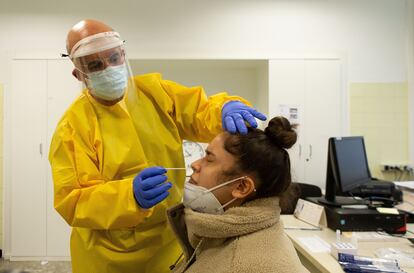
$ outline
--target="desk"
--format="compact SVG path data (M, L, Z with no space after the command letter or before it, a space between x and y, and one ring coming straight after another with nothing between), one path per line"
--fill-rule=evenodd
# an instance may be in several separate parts
M329 253L317 253L311 252L297 239L300 237L314 236L316 235L330 244L336 241L336 235L334 231L328 228L322 228L322 230L300 230L286 229L285 232L291 240L304 266L311 272L337 273L344 272L335 258ZM374 257L374 251L379 248L393 247L400 249L413 250L412 244L407 239L401 238L396 238L398 241L386 242L359 242L357 255L360 256ZM281 215L281 218L285 226L305 227L309 227L309 225L291 215ZM402 269L409 273L414 273L414 268L402 268ZM414 230L414 224L410 224L406 227L410 230ZM348 241L350 240L341 235L342 241Z

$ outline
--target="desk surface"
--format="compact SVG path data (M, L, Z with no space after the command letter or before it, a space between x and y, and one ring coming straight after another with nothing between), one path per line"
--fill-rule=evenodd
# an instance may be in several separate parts
M324 228L321 230L307 230L285 229L285 232L292 241L296 250L319 271L328 273L335 272L344 272L335 258L329 253L318 253L312 252L303 245L298 239L300 237L318 236L329 244L336 241L336 233L332 230L328 228ZM388 242L359 242L357 255L360 256L374 257L374 251L379 248L393 247L403 250L409 250L413 251L414 249L411 243L406 238L396 238L396 241ZM309 225L291 215L281 215L281 218L285 226L305 227L309 227ZM403 270L409 273L414 273L414 268L406 268L402 267ZM414 230L414 224L409 224L407 229ZM341 239L344 241L351 241L348 239L341 235Z

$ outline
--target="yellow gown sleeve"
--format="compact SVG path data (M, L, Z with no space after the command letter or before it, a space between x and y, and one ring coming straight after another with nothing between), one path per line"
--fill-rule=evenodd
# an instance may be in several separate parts
M173 110L172 114L178 129L182 138L194 141L204 142L208 142L218 134L223 131L222 126L221 110L224 104L229 101L237 100L251 106L249 102L238 96L230 96L225 92L219 93L209 97L207 97L203 88L199 86L193 87L187 87L174 82L173 81L163 80L161 83L168 95L172 100L173 106Z
M101 175L98 168L100 163L98 162L97 150L102 149L99 137L93 140L81 135L85 128L77 128L77 131L68 121L63 120L59 125L52 140L49 157L52 169L55 195L54 204L55 208L71 227L85 227L93 229L113 229L131 227L135 226L141 222L152 213L152 209L146 210L139 208L133 196L132 183L132 178L113 181L106 181ZM91 141L94 145L89 145Z

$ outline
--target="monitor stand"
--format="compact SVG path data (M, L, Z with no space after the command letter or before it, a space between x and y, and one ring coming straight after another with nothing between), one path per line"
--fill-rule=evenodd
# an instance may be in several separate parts
M365 205L367 201L363 200L358 200L352 197L340 196L335 196L333 200L328 200L323 196L324 197L317 198L317 202L328 206L340 207L346 205Z

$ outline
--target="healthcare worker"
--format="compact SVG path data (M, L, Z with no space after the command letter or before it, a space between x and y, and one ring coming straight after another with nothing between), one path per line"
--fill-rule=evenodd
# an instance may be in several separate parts
M123 39L108 26L95 20L82 20L69 31L67 38L68 55L75 67L72 73L86 87L65 113L58 124L51 144L49 158L52 169L54 184L54 207L72 228L71 239L72 269L74 273L138 273L145 272L166 273L182 251L166 221L166 208L181 202L185 172L177 170L166 170L167 167L184 167L182 148L182 139L207 142L224 129L232 133L238 132L247 133L246 123L257 127L255 118L266 119L264 115L247 106L248 102L241 98L221 93L208 98L201 87L186 87L171 81L163 80L160 74L150 74L133 77L126 56Z

